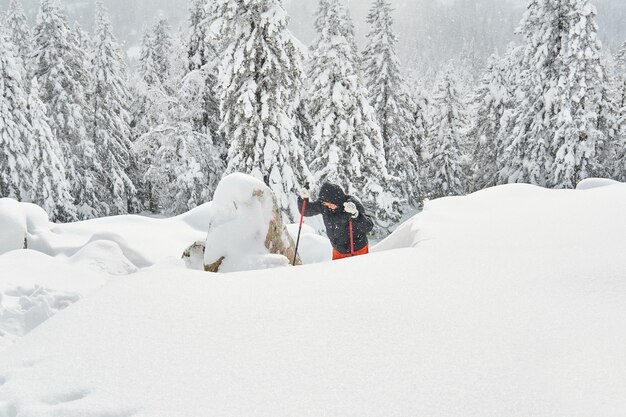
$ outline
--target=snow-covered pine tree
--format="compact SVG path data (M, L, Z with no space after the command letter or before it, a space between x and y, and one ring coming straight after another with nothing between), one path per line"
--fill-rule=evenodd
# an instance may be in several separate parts
M519 30L525 41L518 88L516 95L516 104L507 121L507 128L502 133L511 139L500 175L502 182L526 182L537 185L561 188L575 187L578 181L592 175L599 165L598 155L608 136L603 127L601 113L612 106L602 102L607 98L605 72L600 56L600 44L597 37L596 12L587 0L531 0Z
M390 3L386 0L375 0L370 10L367 20L370 25L367 46L363 55L363 66L371 103L377 115L381 130L388 170L390 174L400 179L395 184L400 188L393 193L400 195L413 206L417 207L421 198L419 157L414 142L417 138L416 126L411 111L412 107L400 68L400 63L395 50L397 38L393 30L393 22Z
M8 38L0 42L0 197L8 197L29 202L32 173L32 168L26 156L27 151L30 147L30 135L31 127L28 120L27 95L22 78L23 69L21 65L21 61L16 55L13 44Z
M173 46L171 28L167 19L167 18L160 16L155 18L151 31L151 37L152 57L155 68L154 68L161 84L161 85L166 86L170 76L171 62L171 58L173 50Z
M309 98L311 116L314 124L313 142L315 147L315 158L311 166L317 182L331 181L340 185L350 194L358 195L376 219L379 232L387 229L399 220L401 215L399 197L392 194L394 179L388 174L380 129L375 112L368 100L368 94L361 79L355 52L346 28L351 26L343 20L348 18L338 0L328 0L324 25L312 54L310 65L311 72Z
M87 106L82 115L87 129L87 135L91 140L94 136L94 117L93 98L95 87L95 74L93 66L94 43L90 34L84 30L78 22L75 22L71 32L74 45L76 46L76 62L82 62L80 66L76 65L76 79L81 84ZM98 214L101 215L105 214L105 211Z
M415 78L415 76L409 76L407 83L407 87L408 103L412 117L414 132L416 136L412 143L419 161L420 171L420 182L423 189L427 188L424 183L424 178L422 174L424 170L423 156L423 149L427 139L428 126L428 122L427 118L430 101L427 90L424 85L423 80Z
M69 222L77 219L77 213L71 193L71 187L67 180L63 153L60 144L54 136L48 122L45 105L39 97L40 92L37 79L33 78L31 82L30 91L28 102L29 118L32 126L31 145L28 151L28 158L32 165L32 178L31 201L46 210L52 222Z
M304 155L307 165L311 163L314 156L314 151L312 138L313 134L313 122L310 114L309 107L308 87L304 85L299 92L295 104L294 129L296 137L297 137L302 145Z
M224 162L220 153L215 149L209 129L204 125L206 111L205 98L207 83L204 68L207 62L202 63L204 54L201 50L205 46L197 45L192 48L192 42L200 41L203 37L200 33L193 36L186 30L179 30L174 44L172 65L166 90L170 93L155 101L163 110L162 119L158 124L151 126L149 131L139 139L140 153L149 155L143 182L149 185L153 210L170 214L180 214L210 200L219 180L224 172ZM195 2L192 6L192 26L194 20L206 20L201 16L204 11L198 11L203 2ZM153 90L161 83L157 81ZM198 31L201 23L197 22Z
M473 160L473 186L471 192L498 185L498 174L501 168L504 146L500 132L502 125L502 119L506 111L512 107L513 95L506 77L502 59L494 55L490 57L487 69L480 84L471 101L471 126L468 136L473 146L472 152Z
M617 95L616 97L619 108L626 108L626 41L622 45L622 46L618 52L615 56L614 63L614 76L616 85Z
M89 136L87 123L91 118L92 111L87 102L83 82L88 78L85 74L85 58L56 0L42 0L33 36L34 41L33 72L41 88L41 97L48 109L49 123L55 137L60 140L65 158L67 176L72 188L72 194L78 209L79 218L90 218L106 212L98 197L98 181L102 171L95 153L94 144Z
M318 7L314 16L314 28L317 34L321 34L323 30L328 13L330 8L333 7L333 13L338 13L339 15L337 21L343 26L337 29L342 33L343 33L353 50L353 56L355 59L359 59L358 51L359 51L356 40L354 24L349 9L341 2L337 5L332 5L333 0L318 0ZM317 42L322 39L318 36L309 49L312 53L317 47Z
M210 28L214 20L207 0L191 0L189 12L189 29L186 41L187 57L187 70L186 77L189 73L198 72L192 77L203 77L205 87L200 91L197 99L201 101L202 105L196 108L200 111L193 115L195 131L212 136L216 147L222 159L226 163L228 148L224 136L219 132L220 118L219 108L220 104L219 90L218 86L219 66L218 47L211 42Z
M151 86L155 84L160 84L161 80L156 63L155 51L153 37L150 28L144 27L141 43L138 72L142 80L146 85Z
M613 154L614 158L612 169L613 170L612 177L622 182L626 182L626 43L625 41L615 57L614 75L616 115L617 133L618 138L615 145Z
M24 70L22 76L24 81L30 78L30 66L32 51L32 42L30 29L20 0L11 0L6 16L6 28L7 34L12 42L17 56L22 61L21 64Z
M83 29L79 22L74 23L73 31L72 31L75 37L75 41L84 53L86 57L86 61L89 65L91 62L91 55L94 49L94 44L93 40L88 32Z
M564 1L561 7L561 14L566 26L561 43L561 50L559 57L563 62L564 74L559 74L558 93L560 111L556 119L555 134L552 144L555 159L552 169L551 185L557 188L575 188L579 181L597 174L606 174L599 171L603 165L600 156L605 144L612 145L614 138L608 136L608 131L601 130L602 110L612 106L608 102L606 70L601 59L601 44L598 38L597 15L595 7L591 5L589 0Z
M225 169L224 164L213 143L210 135L196 130L194 124L194 118L189 116L198 112L203 103L197 99L205 85L204 77L198 77L199 72L195 71L188 74L175 88L177 95L173 97L167 121L153 128L140 142L140 146L147 144L157 144L156 150L146 173L145 181L150 184L153 190L153 197L159 210L171 214L180 214L210 200Z
M281 0L218 0L219 16L217 32L222 33L221 37L230 41L224 52L220 73L221 85L221 131L231 142L227 172L244 172L263 180L274 192L286 220L292 221L299 217L296 195L297 191L311 177L303 156L302 146L294 132L294 103L300 86L303 72L300 52L296 46L292 35L287 29L288 17Z
M209 31L211 22L208 19L208 13L207 0L190 0L188 24L189 22L188 34L186 43L188 63L187 63L189 71L193 71L204 67L208 61L216 56L216 52L208 42L209 38Z
M95 80L92 98L94 113L93 135L96 153L105 174L102 179L101 200L107 204L107 215L125 214L133 211L136 189L128 174L128 170L133 166L135 157L130 139L129 109L130 95L126 81L126 66L118 43L112 32L109 14L99 0L96 4L94 39L94 49L92 65L95 75Z
M331 0L318 0L318 7L314 15L315 20L314 21L314 28L317 34L322 32L324 28L326 20L326 15L327 17L330 1Z
M452 70L448 68L441 76L436 85L431 101L430 120L427 148L429 186L429 198L437 198L456 195L464 195L466 191L466 180L462 165L462 147L465 140L465 129L467 125L466 109L456 86L457 81Z
M166 91L167 86L162 83L158 68L156 52L152 27L144 27L141 45L139 63L139 68L131 86L133 98L131 109L132 120L131 124L132 140L137 151L137 167L133 182L139 186L138 194L143 206L152 212L159 212L159 197L157 191L147 177L147 173L153 162L160 145L155 135L150 134L156 127L168 122L170 107L172 99Z

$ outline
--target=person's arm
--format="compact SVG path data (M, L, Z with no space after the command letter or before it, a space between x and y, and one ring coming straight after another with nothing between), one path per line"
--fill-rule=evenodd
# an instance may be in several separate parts
M306 204L304 216L306 217L310 217L322 214L322 206L321 202L317 201L311 201L308 199L306 199L307 203ZM303 201L305 201L300 197L298 197L298 208L300 213L302 214Z

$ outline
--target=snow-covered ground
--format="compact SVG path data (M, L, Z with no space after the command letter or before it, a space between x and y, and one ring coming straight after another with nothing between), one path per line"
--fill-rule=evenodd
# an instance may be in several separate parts
M0 283L12 306L36 286L60 312L0 353L0 417L35 416L136 417L209 416L408 416L519 417L623 416L626 409L626 223L626 184L616 184L576 191L551 191L523 185L496 187L467 197L449 198L429 202L422 213L407 222L366 257L300 267L217 275L183 269L178 258L183 247L202 237L206 221L157 220L171 223L171 236L160 236L149 219L143 232L121 218L102 219L98 240L90 237L97 229L85 224L59 226L54 233L74 236L56 258L32 251L10 252L0 256ZM72 260L87 241L114 242L139 273L115 276L104 258L100 267ZM130 237L128 228L136 229L136 238ZM5 291L18 286L29 291ZM156 247L146 254L145 245ZM124 238L111 240L111 233Z

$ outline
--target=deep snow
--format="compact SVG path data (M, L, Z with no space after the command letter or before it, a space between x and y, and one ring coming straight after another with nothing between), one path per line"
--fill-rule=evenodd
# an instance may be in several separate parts
M186 416L408 416L519 417L623 416L626 409L626 286L626 185L620 184L579 191L550 191L523 185L499 187L468 196L430 201L421 213L376 247L372 255L338 262L225 275L209 275L161 263L131 276L110 277L104 287L65 309L0 354L0 416ZM0 257L0 267L12 261L19 265L37 259L34 252L13 252Z

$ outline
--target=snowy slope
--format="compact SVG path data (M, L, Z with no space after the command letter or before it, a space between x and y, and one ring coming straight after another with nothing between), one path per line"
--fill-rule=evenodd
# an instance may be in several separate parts
M144 417L177 416L365 416L494 417L623 416L626 409L626 241L626 185L621 184L583 191L549 191L523 185L494 188L466 197L431 201L422 212L376 248L376 254L351 260L292 268L210 276L203 273L157 266L127 277L114 278L101 289L63 311L0 354L0 416L140 416Z
M208 203L181 216L169 219L155 219L138 216L120 216L67 224L50 224L43 210L31 204L20 203L7 199L0 199L0 350L31 331L56 313L99 288L114 277L134 273L139 269L159 264L174 265L184 268L184 264L180 258L185 248L198 239L206 236ZM22 247L26 235L29 249L10 252L11 247Z

